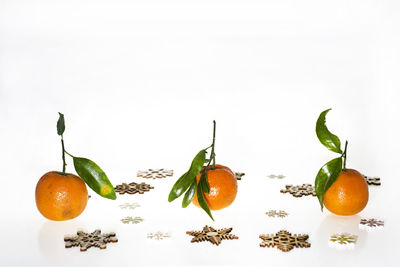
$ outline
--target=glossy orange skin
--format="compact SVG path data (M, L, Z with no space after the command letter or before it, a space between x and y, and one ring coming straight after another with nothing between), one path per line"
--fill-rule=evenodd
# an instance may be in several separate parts
M234 174L228 167L221 165L215 165L216 169L214 170L207 170L207 179L209 184L210 190L209 194L203 193L210 210L219 210L227 207L232 204L236 197L237 193L237 180ZM200 207L197 197L197 192L192 201L193 204ZM200 173L196 177L198 184L200 179Z
M338 178L326 192L324 196L324 204L327 209L333 213L339 215L353 215L358 213L364 209L368 202L369 196L368 186L362 174L357 171L353 169L347 169L341 172Z
M61 173L54 171L44 174L37 183L35 194L36 204L39 211L42 215L48 219L58 221L70 220L80 215L86 207L88 199L88 192L85 184L82 179L75 175L71 174L62 175Z

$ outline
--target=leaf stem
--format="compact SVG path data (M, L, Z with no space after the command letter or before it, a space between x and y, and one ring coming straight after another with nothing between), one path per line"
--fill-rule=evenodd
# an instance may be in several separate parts
M210 158L210 163L212 159L213 164L212 162L212 169L215 169L215 143L216 127L216 122L217 121L213 120L213 139L211 147L212 148Z
M213 135L213 140L211 145L204 150L211 148L210 160L209 158L207 165L207 166L200 171L200 173L204 173L209 167L212 161L212 164L211 169L215 169L215 139L216 127L216 123L214 119L213 124L214 122Z
M213 120L213 125L214 123L213 130L213 139L212 143L207 149L211 147L211 151L210 158L207 164L200 172L200 174L205 176L206 182L208 186L207 171L209 168L212 161L211 169L214 170L215 168L215 144L216 126L216 122L217 121Z
M63 167L63 169L62 174L65 175L66 167L67 163L66 165L65 156L65 151L66 153L64 145L63 135L61 135L62 152L62 153Z
M342 155L343 159L343 170L346 171L346 167L347 155L347 148L348 142L346 139L345 147L344 151Z
M64 152L73 158L75 157L69 153L65 150L64 151Z

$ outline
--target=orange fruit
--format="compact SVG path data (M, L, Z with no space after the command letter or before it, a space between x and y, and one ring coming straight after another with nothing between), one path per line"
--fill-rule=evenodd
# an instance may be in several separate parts
M353 169L346 169L341 172L337 179L332 185L326 192L324 196L323 202L326 208L333 213L339 215L353 215L358 213L364 209L368 202L369 196L368 186L362 174L357 171Z
M227 207L235 200L237 192L237 180L234 174L228 167L221 165L215 165L215 170L209 169L207 171L207 178L210 190L209 194L204 193L205 199L211 211L212 210L219 210ZM200 207L197 197L197 192L192 201L193 204ZM200 173L196 177L198 184L200 179Z
M71 174L66 174L64 175L59 172L53 171L45 174L41 177L37 184L35 194L37 208L43 216L51 220L60 221L72 219L80 215L84 210L87 204L88 198L88 193L86 185L82 179L75 175Z

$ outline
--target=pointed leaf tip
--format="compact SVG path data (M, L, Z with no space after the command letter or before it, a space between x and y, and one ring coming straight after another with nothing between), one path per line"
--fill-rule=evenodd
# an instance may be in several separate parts
M97 164L90 160L85 158L73 157L73 161L75 169L78 174L87 185L94 191L102 197L114 200L117 198L115 192L114 188L107 176L104 172Z
M316 123L316 133L319 140L322 144L330 150L337 153L342 154L341 145L340 139L329 131L326 125L326 117L327 113L332 109L327 109L321 113Z
M197 187L197 197L200 207L208 214L210 218L214 221L214 219L207 203L205 199L204 194L202 188L203 187L199 184Z
M193 199L197 189L197 182L196 178L194 178L192 183L189 188L186 192L183 199L182 203L182 207L185 208L191 203Z

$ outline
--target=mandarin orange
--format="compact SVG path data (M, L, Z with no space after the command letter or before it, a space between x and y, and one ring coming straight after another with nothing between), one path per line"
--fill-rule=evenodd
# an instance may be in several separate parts
M51 220L60 221L72 219L80 215L86 207L88 199L88 193L86 185L82 179L75 175L71 174L63 174L59 172L53 171L47 173L41 177L37 184L35 194L37 208L43 216Z
M209 186L210 190L209 194L205 193L204 194L205 199L211 211L212 210L219 210L227 207L235 200L237 193L237 180L234 174L228 167L221 165L216 164L214 169L207 169L207 179ZM197 197L197 192L192 201L193 204L200 207ZM198 183L200 179L200 173L196 177Z
M323 202L326 208L333 213L339 215L353 215L358 213L364 209L368 202L369 196L368 186L362 174L357 171L353 169L346 169L341 172L337 179L332 185L326 192L323 199Z

